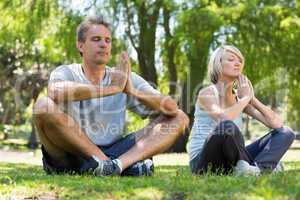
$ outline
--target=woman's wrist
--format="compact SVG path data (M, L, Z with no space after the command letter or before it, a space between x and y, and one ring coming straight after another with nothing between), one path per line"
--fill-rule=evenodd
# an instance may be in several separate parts
M250 95L246 95L244 96L239 100L242 100L250 102L252 98Z
M251 97L247 95L248 96L241 97L243 98L238 99L238 103L242 103L240 104L243 105L243 107L245 107L250 103Z
M253 96L250 101L250 104L255 107L256 107L257 103L257 100L255 96Z

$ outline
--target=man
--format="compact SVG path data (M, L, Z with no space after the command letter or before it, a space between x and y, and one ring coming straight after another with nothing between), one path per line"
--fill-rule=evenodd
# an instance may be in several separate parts
M106 66L111 54L111 45L112 39L110 25L100 17L88 17L77 27L77 47L82 57L82 64L63 65L55 69L50 75L48 89L48 96L38 100L34 106L34 113L33 117L42 145L44 170L49 173L72 172L79 173L90 172L97 176L116 175L151 175L153 171L153 163L149 158L156 154L164 151L170 147L180 135L188 124L188 118L177 106L176 102L168 96L162 95L137 74L131 72L130 62L127 53L121 53L118 66L114 69ZM124 137L124 132L126 108L144 116L153 110L161 114L143 129Z

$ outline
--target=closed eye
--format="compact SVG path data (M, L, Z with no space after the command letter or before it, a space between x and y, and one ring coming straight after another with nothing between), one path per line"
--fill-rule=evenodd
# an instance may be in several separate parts
M102 40L102 38L98 36L94 36L96 37L92 37L92 41L93 41L97 42ZM107 43L111 43L111 38L106 38L103 40Z

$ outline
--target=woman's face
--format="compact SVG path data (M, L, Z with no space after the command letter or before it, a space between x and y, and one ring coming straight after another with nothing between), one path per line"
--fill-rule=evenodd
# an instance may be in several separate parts
M223 78L227 77L233 79L239 78L237 77L240 75L241 75L243 68L243 63L242 59L232 52L228 51L227 51L222 58L222 62L221 60L222 66L222 74Z

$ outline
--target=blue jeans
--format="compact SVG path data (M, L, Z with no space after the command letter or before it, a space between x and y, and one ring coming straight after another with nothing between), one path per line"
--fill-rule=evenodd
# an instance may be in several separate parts
M258 165L260 169L264 170L266 169L273 170L290 146L295 138L295 135L292 130L288 127L284 127L280 128L274 129L264 136L247 146L246 147L247 150L254 160L254 162Z

